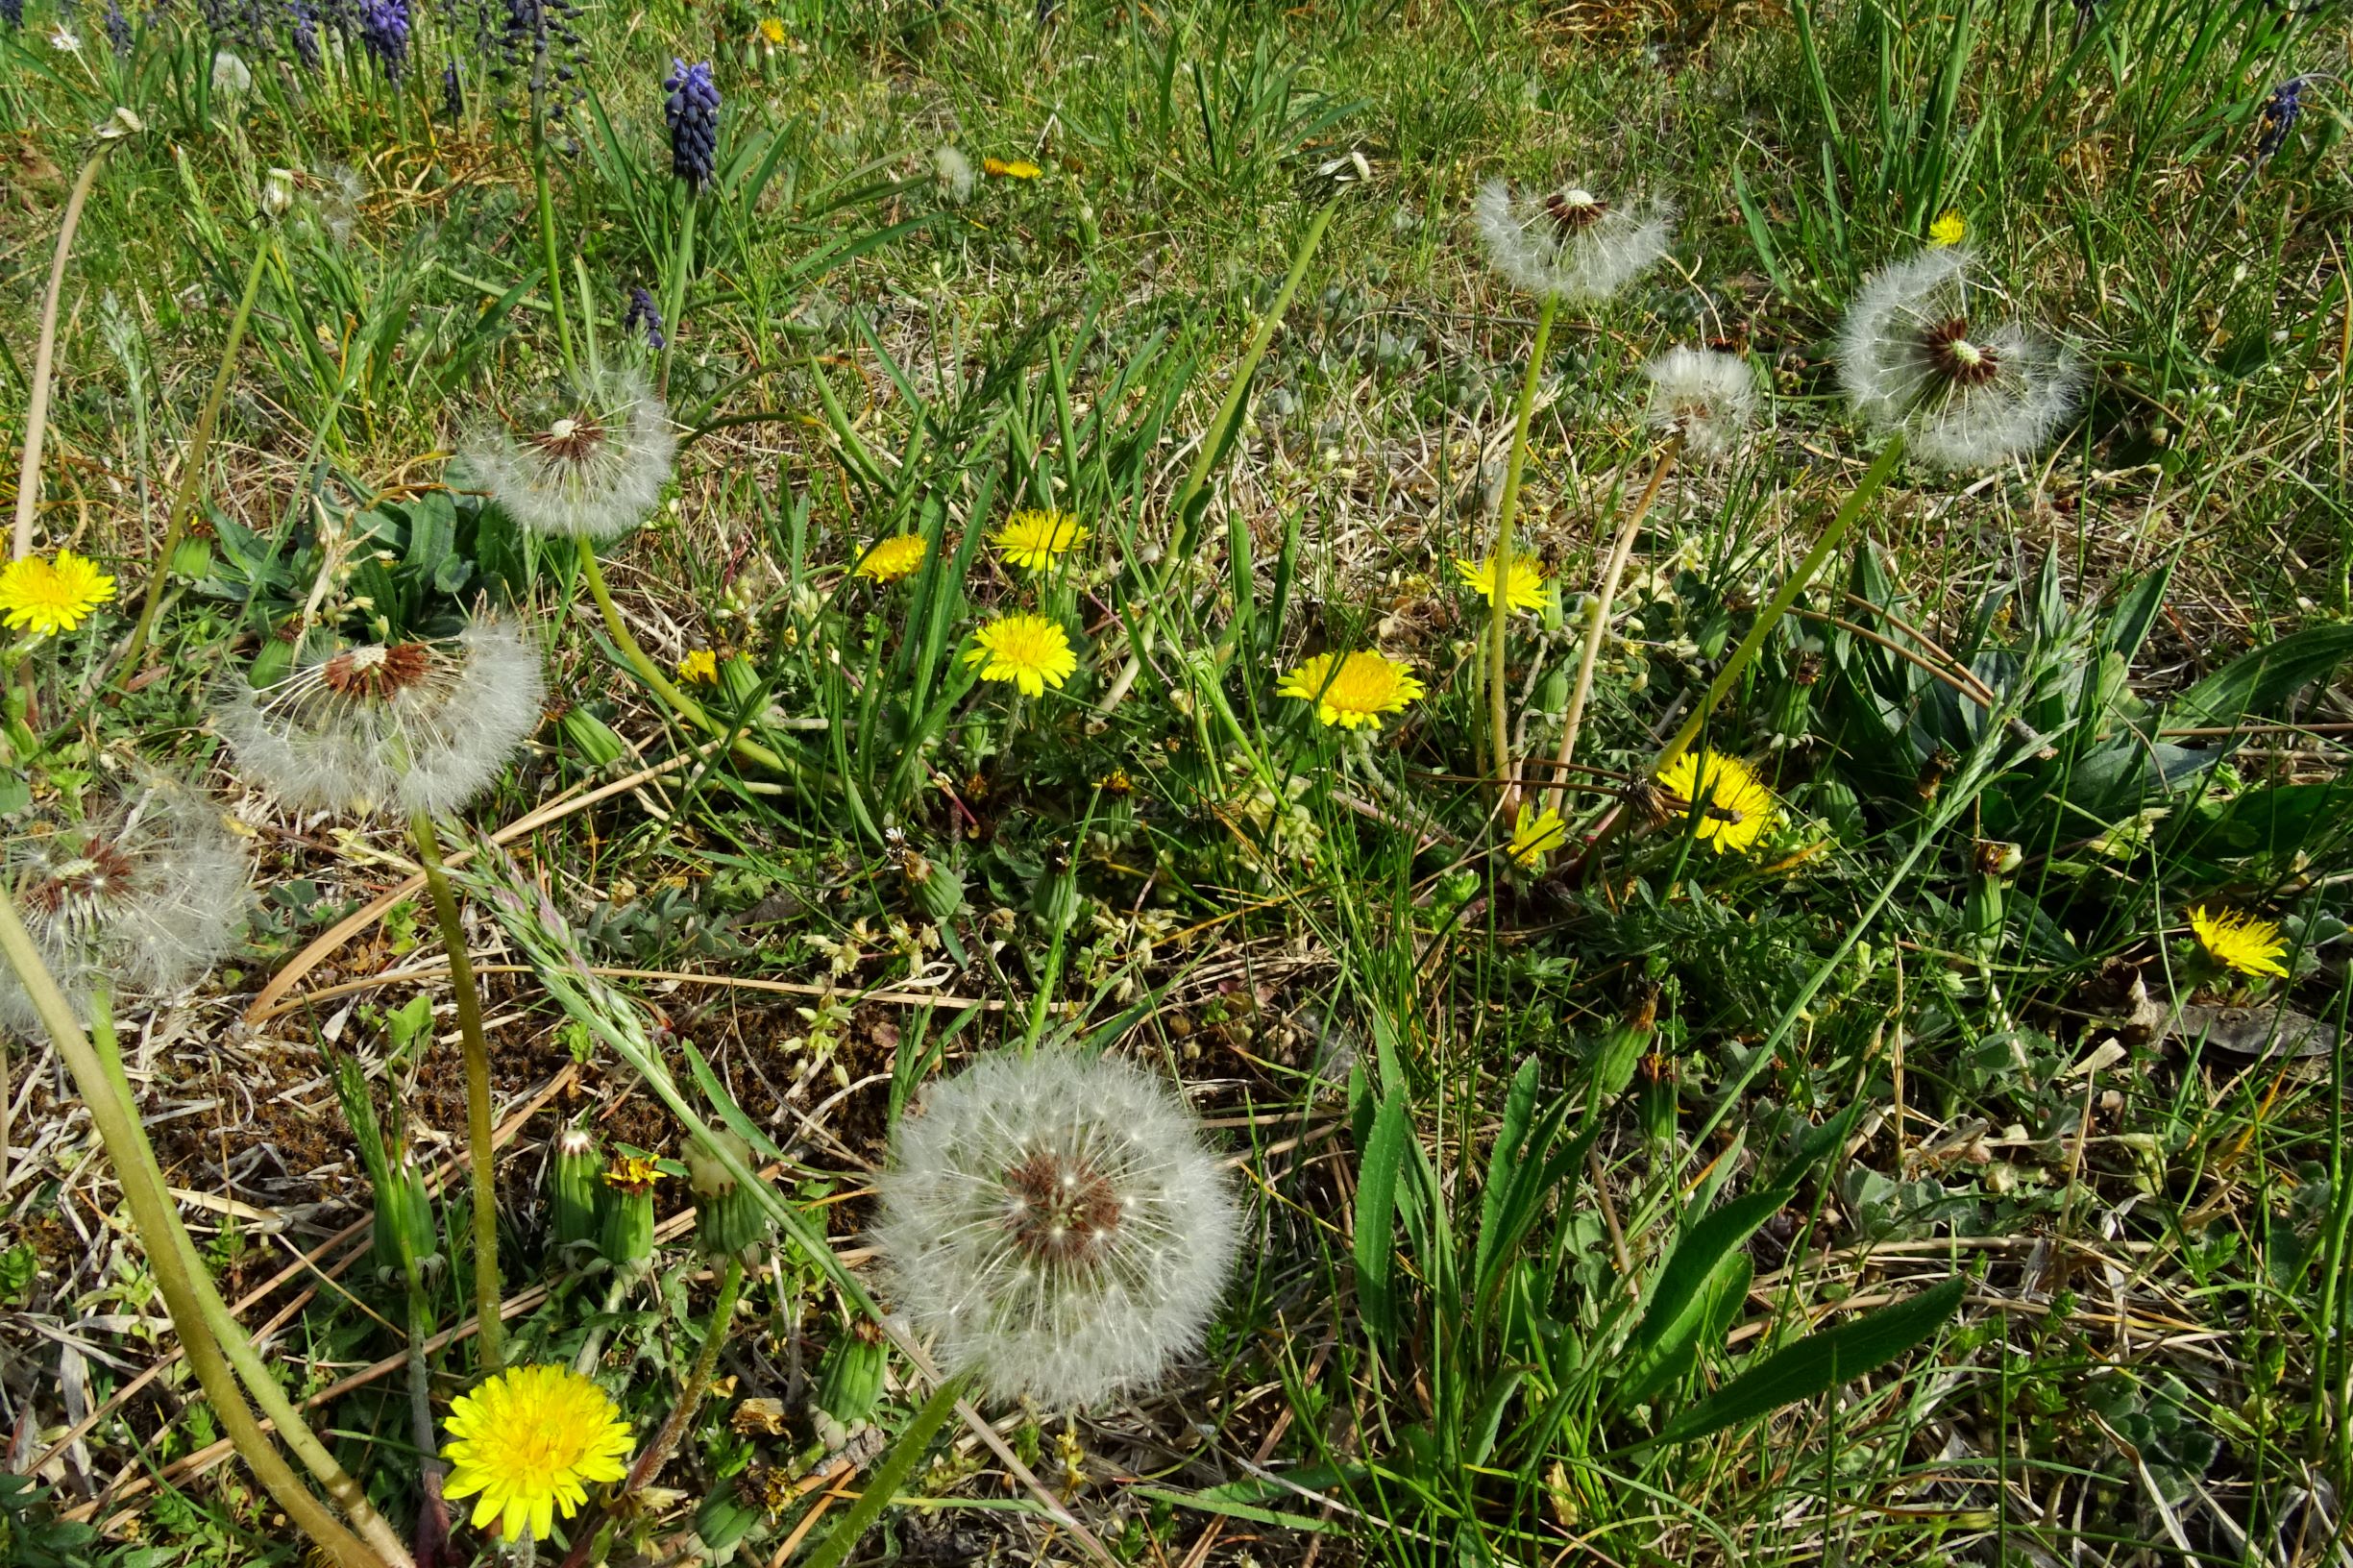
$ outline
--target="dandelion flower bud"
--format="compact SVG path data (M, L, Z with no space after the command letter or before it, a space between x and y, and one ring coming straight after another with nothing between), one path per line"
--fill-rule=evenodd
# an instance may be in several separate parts
M175 780L153 777L82 821L12 837L0 871L41 956L78 1014L86 1015L89 995L102 981L117 991L151 996L169 994L195 981L235 944L250 897L246 855L212 803ZM0 975L0 1023L29 1033L39 1023L29 996L10 972Z
M1698 457L1714 458L1732 453L1755 418L1758 401L1757 380L1749 363L1732 354L1679 346L1652 359L1645 368L1651 386L1647 419L1661 433L1681 438L1685 451Z
M1671 240L1673 209L1662 203L1614 204L1580 186L1569 185L1535 198L1516 198L1507 183L1499 179L1483 185L1474 202L1474 220L1491 263L1507 282L1531 294L1555 296L1569 303L1593 303L1607 299L1664 256Z
M2059 346L2008 319L1988 319L1988 308L2000 306L1999 296L1975 280L1973 257L1965 246L1934 248L1879 270L1865 282L1841 328L1838 357L1841 382L1860 416L1875 427L1902 430L1915 453L1935 466L1955 470L1981 469L2044 444L2071 413L2081 378L2080 367Z
M690 1184L695 1199L697 1244L711 1259L737 1257L755 1263L767 1237L768 1219L757 1196L744 1188L717 1150L698 1145L687 1156ZM754 1154L748 1142L734 1133L722 1130L713 1135L739 1164L752 1165Z
M934 1084L895 1132L891 1168L877 1181L882 1206L874 1236L899 1307L952 1372L970 1372L994 1399L1034 1398L1054 1409L1087 1406L1147 1384L1199 1342L1231 1268L1240 1234L1238 1207L1187 1108L1152 1075L1119 1061L1043 1051L984 1058L957 1076Z
M538 402L519 428L487 427L472 434L462 449L466 461L497 505L526 531L607 542L630 530L652 512L670 477L675 446L665 406L636 372L621 370L582 379L571 388Z
M551 1212L552 1239L557 1248L595 1240L599 1231L598 1193L603 1165L596 1134L584 1127L571 1126L557 1135L551 1170Z
M346 646L308 660L283 680L258 690L236 681L215 715L216 726L232 747L242 772L297 810L377 810L455 812L489 785L539 723L544 686L539 650L516 632L491 622L477 622L452 640Z

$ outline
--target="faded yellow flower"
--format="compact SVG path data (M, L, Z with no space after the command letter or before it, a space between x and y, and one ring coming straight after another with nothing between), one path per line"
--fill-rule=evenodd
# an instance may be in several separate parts
M616 1157L601 1176L606 1185L620 1190L630 1192L641 1192L651 1188L664 1174L653 1160L642 1156L621 1155Z
M680 661L676 671L677 678L684 682L696 684L714 684L719 676L715 650L704 648L690 650Z
M1426 692L1408 664L1390 659L1377 651L1360 650L1339 655L1325 653L1314 656L1281 680L1277 695L1314 702L1320 723L1353 729L1368 724L1378 728L1382 714L1399 712Z

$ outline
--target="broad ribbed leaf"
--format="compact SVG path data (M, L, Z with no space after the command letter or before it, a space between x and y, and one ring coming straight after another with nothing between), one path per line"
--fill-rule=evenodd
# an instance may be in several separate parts
M1698 1349L1698 1335L1722 1292L1708 1286L1725 1275L1735 1258L1747 1262L1739 1250L1756 1230L1794 1197L1794 1188L1779 1188L1750 1194L1707 1213L1679 1242L1659 1274L1643 1317L1629 1345L1626 1371L1612 1393L1613 1402L1622 1409L1646 1401L1691 1365Z
M1396 1322L1396 1302L1393 1288L1396 1187L1409 1131L1405 1091L1401 1089L1390 1092L1381 1103L1360 1156L1355 1220L1354 1244L1360 1315L1371 1332L1384 1339L1394 1335Z

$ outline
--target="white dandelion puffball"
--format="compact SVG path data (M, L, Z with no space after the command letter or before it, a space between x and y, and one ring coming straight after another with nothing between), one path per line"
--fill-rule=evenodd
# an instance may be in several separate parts
M215 714L215 724L233 751L238 772L297 810L455 812L492 782L540 722L544 681L540 650L515 631L487 621L475 623L453 639L343 647L305 662L289 678L257 691L239 677Z
M213 56L210 66L210 83L213 92L225 98L239 98L251 89L253 83L250 67L237 54L222 49Z
M1041 1050L1036 1056L993 1055L932 1086L894 1133L891 1167L877 1182L882 1203L874 1235L898 1307L951 1372L970 1372L987 1394L1005 1402L1027 1396L1053 1409L1088 1407L1149 1383L1199 1343L1235 1261L1241 1224L1237 1203L1188 1108L1154 1075L1118 1060Z
M532 407L524 429L485 426L465 442L462 454L497 505L526 531L607 542L632 529L652 512L671 475L675 444L665 404L634 370L609 370L600 377L583 376L575 386Z
M166 996L197 980L235 945L250 897L248 863L243 848L212 801L176 779L155 775L126 789L111 803L82 821L11 838L0 870L38 952L75 1009L86 1020L91 992L103 981L122 993ZM31 998L10 970L0 969L0 1023L29 1034L38 1026Z
M1877 428L1903 430L1912 451L1932 465L1956 471L1984 468L2045 444L2072 412L2082 377L2080 366L2062 347L2008 319L1987 320L1987 311L2001 307L2000 295L1976 282L1973 255L1958 246L1932 249L1883 268L1864 282L1841 329L1837 355L1841 383L1861 418Z
M1734 354L1679 346L1651 359L1644 370L1651 384L1647 419L1661 433L1680 437L1686 451L1703 458L1720 457L1733 452L1755 419L1760 399L1756 375L1748 361Z
M1492 265L1508 282L1532 294L1554 296L1570 303L1593 303L1607 299L1667 254L1672 234L1672 208L1657 202L1628 204L1609 202L1580 186L1565 186L1536 198L1516 199L1507 182L1497 180L1483 185L1474 202L1474 221Z
M944 199L959 206L969 199L975 187L975 172L968 158L957 148L951 145L943 145L935 149L932 159L935 180Z

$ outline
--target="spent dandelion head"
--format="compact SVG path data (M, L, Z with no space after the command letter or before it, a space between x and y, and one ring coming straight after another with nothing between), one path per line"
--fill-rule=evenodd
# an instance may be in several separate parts
M1508 569L1506 600L1510 611L1539 612L1550 602L1550 583L1538 564L1524 555L1515 554ZM1454 564L1459 578L1492 607L1496 600L1495 568L1492 554L1478 561L1457 558Z
M928 549L926 539L920 534L900 534L879 540L867 550L855 567L853 575L880 583L887 583L910 576L921 566Z
M1037 615L1017 613L983 625L974 635L974 646L964 653L964 663L978 667L980 679L1013 683L1026 697L1039 698L1048 685L1059 690L1077 668L1078 660L1065 628L1057 622Z
M968 159L956 146L944 144L933 151L932 158L933 177L944 198L952 204L959 205L970 199L975 185L976 174Z
M337 647L307 658L288 678L258 691L237 678L215 713L215 724L233 750L239 772L297 810L431 812L456 811L492 782L539 723L544 682L540 650L513 629L485 620L446 640Z
M1091 534L1075 515L1052 507L1018 510L1011 515L991 538L1008 564L1035 575L1055 568L1063 556L1086 543Z
M1644 369L1651 385L1647 413L1648 423L1662 434L1679 438L1685 451L1698 457L1718 458L1735 451L1755 419L1759 402L1757 378L1747 361L1735 354L1679 346L1652 359Z
M1720 853L1749 850L1774 828L1779 813L1771 792L1742 759L1711 750L1692 749L1685 751L1657 775L1656 784L1677 815L1693 820L1695 836Z
M2278 924L2236 911L2210 911L2203 904L2191 910L2188 918L2197 943L2210 959L2224 968L2252 977L2287 978L2290 974L2282 960L2288 948Z
M451 1468L445 1494L453 1499L476 1497L471 1522L477 1529L495 1526L505 1540L550 1540L557 1515L569 1520L586 1501L588 1484L623 1480L632 1440L630 1429L615 1402L595 1382L564 1365L525 1365L501 1372L454 1401L445 1426L451 1439L443 1451Z
M1581 186L1567 185L1535 197L1516 196L1508 183L1498 179L1483 185L1474 202L1474 220L1491 264L1508 282L1533 295L1556 297L1567 303L1594 303L1609 298L1666 255L1672 235L1672 209L1662 203L1610 201Z
M1239 1211L1188 1108L1156 1077L1117 1060L1043 1050L984 1058L954 1077L933 1083L895 1131L874 1237L895 1304L951 1371L969 1373L996 1400L1031 1397L1053 1409L1082 1408L1150 1383L1201 1340L1239 1244Z
M1358 650L1341 654L1322 653L1309 659L1283 678L1277 689L1279 696L1314 702L1319 722L1328 726L1378 728L1383 715L1399 712L1426 694L1410 666L1373 650Z
M666 407L638 373L610 370L533 401L515 427L502 423L479 428L460 449L470 468L496 504L526 531L607 542L630 530L651 513L670 476L675 449Z
M37 947L77 1013L86 1013L92 991L101 984L142 996L168 995L192 983L229 952L238 939L249 895L248 858L212 801L177 780L153 775L124 789L103 808L81 820L12 836L0 855L0 872ZM37 1023L29 996L11 975L0 975L0 1023L30 1032Z
M1838 361L1841 383L1860 415L1874 427L1903 431L1913 452L1935 466L1955 470L1983 468L2038 447L2058 429L2074 406L2081 372L2071 357L2051 341L2000 315L2001 298L1977 280L1974 258L1966 247L1934 248L1883 268L1867 280L1851 306L1840 333Z
M115 578L100 571L95 562L62 548L54 557L24 556L0 567L0 619L10 630L28 631L37 636L73 631L98 608L116 598Z

